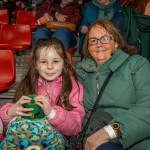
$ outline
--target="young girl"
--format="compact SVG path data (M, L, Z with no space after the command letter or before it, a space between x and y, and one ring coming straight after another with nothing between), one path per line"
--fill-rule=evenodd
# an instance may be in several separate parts
M27 96L33 94L38 95L34 99L36 104L42 109L50 125L51 125L61 133L66 136L71 136L76 134L81 131L82 123L85 113L83 105L83 89L80 83L76 79L74 71L72 67L67 58L63 45L59 40L55 38L49 39L40 39L35 46L33 50L33 57L29 65L28 71L17 87L16 92L13 103L9 103L4 105L0 110L0 116L3 120L4 124L7 125L13 117L19 116L23 116L30 117L31 115L29 112L33 111L33 108L25 108L24 105L31 102L31 98Z

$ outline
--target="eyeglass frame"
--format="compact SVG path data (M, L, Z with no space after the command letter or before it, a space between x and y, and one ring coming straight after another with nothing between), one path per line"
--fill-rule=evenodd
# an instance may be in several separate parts
M111 40L114 40L112 36L106 35L105 35L100 38L99 39L94 37L93 38L89 38L88 40L88 44L91 45L95 45L100 41L102 45L103 44L108 44L112 41ZM102 39L105 37L109 37L110 39L110 41L107 43L105 43L101 42L101 38ZM89 41L91 39L95 39L96 41L96 43L94 44L90 44Z

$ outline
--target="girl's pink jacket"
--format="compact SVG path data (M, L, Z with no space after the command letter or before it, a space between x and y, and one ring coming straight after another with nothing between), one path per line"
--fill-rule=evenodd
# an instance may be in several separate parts
M54 81L50 84L50 85L41 78L39 78L38 83L38 95L40 95L44 96L51 102L53 109L55 109L57 113L56 117L48 122L52 125L63 134L67 136L71 136L76 134L80 132L82 127L82 122L84 118L85 114L85 111L83 105L83 89L82 85L78 82L78 85L77 83L73 78L72 81L72 90L69 96L70 104L76 107L73 110L69 111L61 107L56 105L56 99L61 89L62 78L60 77L59 77ZM5 125L6 126L12 118L8 116L6 112L7 112L8 108L12 106L14 104L12 103L8 103L4 105L3 106L0 110L0 116L2 119Z

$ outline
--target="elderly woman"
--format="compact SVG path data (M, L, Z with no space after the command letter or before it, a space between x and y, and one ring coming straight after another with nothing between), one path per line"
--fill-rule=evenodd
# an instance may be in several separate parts
M130 46L125 43L123 37L119 33L115 27L109 22L96 22L91 25L85 39L83 47L84 57L81 63L77 64L76 68L77 76L80 81L84 87L84 106L86 110L86 116L84 121L84 125L92 109L96 99L99 91L109 73L114 72L104 91L95 114L92 115L96 117L95 121L91 121L87 132L85 138L85 150L93 150L97 148L97 150L102 150L107 148L110 150L120 150L124 149L135 150L148 150L150 146L150 79L148 75L150 74L150 65L147 59L139 55L136 55L136 48ZM96 124L95 122L103 123L102 120L104 118L111 118L107 120L108 124L104 126L100 124ZM106 116L104 117L102 112L107 112L108 117Z

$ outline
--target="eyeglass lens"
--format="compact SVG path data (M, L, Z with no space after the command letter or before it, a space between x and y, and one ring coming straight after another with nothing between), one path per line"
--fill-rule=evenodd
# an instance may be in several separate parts
M95 38L89 38L88 43L92 45L93 45L97 44L99 40L101 40L99 41L103 44L106 44L110 42L112 39L112 37L110 36L104 36L99 39Z

